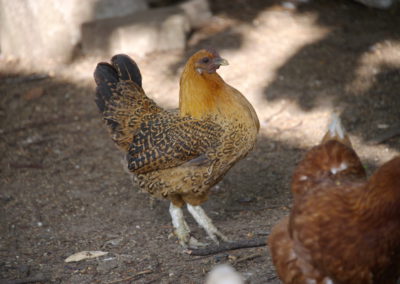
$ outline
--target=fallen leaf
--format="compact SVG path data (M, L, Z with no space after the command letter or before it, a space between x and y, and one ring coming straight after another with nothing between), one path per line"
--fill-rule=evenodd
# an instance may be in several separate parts
M94 258L102 256L108 254L108 252L100 251L82 251L72 255L65 259L65 262L77 262L82 260Z

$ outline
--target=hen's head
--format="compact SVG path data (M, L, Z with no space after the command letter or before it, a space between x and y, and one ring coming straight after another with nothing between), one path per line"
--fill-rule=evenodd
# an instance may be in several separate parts
M198 74L202 74L206 73L210 74L215 73L217 69L221 66L224 66L229 64L227 60L221 58L217 51L214 51L216 50L209 48L211 49L203 49L197 52L190 58L188 63Z
M180 105L179 105L181 116L189 115L195 118L202 118L209 115L217 110L217 98L226 98L230 98L229 92L220 90L225 90L226 84L216 71L221 65L227 65L228 63L225 59L221 58L219 54L213 49L202 49L190 57L183 70L180 80ZM225 103L228 99L224 99Z

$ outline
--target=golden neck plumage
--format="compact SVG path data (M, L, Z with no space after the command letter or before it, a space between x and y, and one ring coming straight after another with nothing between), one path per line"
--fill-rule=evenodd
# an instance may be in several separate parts
M200 119L215 113L221 111L221 106L227 104L223 109L227 108L232 99L224 89L227 86L221 77L216 73L210 74L206 73L199 75L192 66L187 66L183 71L180 82L180 90L179 107L181 116L189 116Z
M224 82L222 78L216 73L209 74L205 72L201 75L197 73L193 65L188 64L183 71L180 82L180 89L179 108L181 117L188 116L198 119L204 119L211 116L214 120L237 122L256 129L257 133L259 129L259 121L256 113L254 109L247 99L238 91Z

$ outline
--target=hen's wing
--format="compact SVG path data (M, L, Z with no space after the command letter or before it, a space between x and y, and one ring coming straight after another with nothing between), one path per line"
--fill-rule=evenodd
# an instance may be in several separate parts
M135 134L127 155L128 164L129 170L138 174L175 167L188 163L194 165L206 164L208 161L207 153L218 146L220 142L220 137L224 130L217 124L210 121L203 121L197 120L187 117L182 118L170 113L158 113L141 123L140 128Z

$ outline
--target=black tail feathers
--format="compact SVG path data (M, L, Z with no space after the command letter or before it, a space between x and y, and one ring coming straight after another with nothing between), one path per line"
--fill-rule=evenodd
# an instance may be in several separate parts
M96 99L95 101L100 111L103 112L106 107L106 102L111 99L112 93L112 89L116 89L116 84L121 80L125 81L130 80L134 82L141 87L142 85L142 79L140 71L136 63L128 56L123 54L119 54L112 57L111 61L112 65L108 63L103 62L98 64L95 70L94 74L94 78L97 85L96 94Z
M96 97L95 101L100 111L103 112L106 106L106 102L111 98L112 94L111 88L115 86L118 81L118 75L116 70L110 64L106 63L99 63L96 68L94 75L95 81L97 85L96 93Z
M111 61L113 66L118 72L118 76L119 76L121 80L130 80L134 82L141 87L142 87L142 77L139 69L136 63L128 56L123 54L119 54L112 57Z

